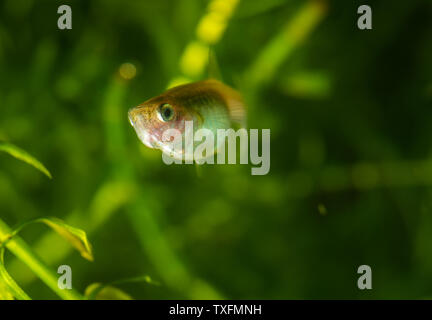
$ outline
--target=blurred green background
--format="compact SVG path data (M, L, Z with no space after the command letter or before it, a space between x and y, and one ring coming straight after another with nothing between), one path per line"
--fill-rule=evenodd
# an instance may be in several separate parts
M114 281L146 274L160 284L131 283L118 286L136 299L201 298L263 299L382 298L432 298L432 130L432 1L372 1L373 30L359 31L357 8L365 1L233 0L212 1L194 0L134 1L58 1L0 0L0 138L22 147L43 162L53 175L52 181L30 166L0 153L0 218L11 226L39 216L54 216L86 231L94 248L95 262L88 262L44 226L34 226L23 231L22 237L55 271L61 263L72 266L74 288L82 292L90 283ZM198 43L213 48L224 81L242 91L249 106L249 128L271 128L271 170L267 176L250 176L250 165L206 165L198 173L194 165L168 166L162 162L160 152L143 147L126 117L128 109L164 91L175 79L203 80L209 74L205 65L195 71L200 56L188 60L185 52ZM22 263L9 253L5 258L8 271L27 293L35 299L58 298ZM373 267L373 289L362 291L357 288L357 268L364 263ZM58 5L69 4L72 8L73 30L57 29ZM212 12L221 13L220 23L198 31L200 23Z

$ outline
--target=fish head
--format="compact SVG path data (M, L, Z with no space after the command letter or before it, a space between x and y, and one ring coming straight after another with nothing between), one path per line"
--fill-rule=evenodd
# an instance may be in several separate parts
M168 97L156 97L145 102L129 110L128 115L129 120L136 132L140 140L148 147L153 148L164 149L164 145L167 141L163 141L163 135L166 130L176 129L184 136L185 125L185 121L196 121L196 115L180 104L178 104L175 100Z

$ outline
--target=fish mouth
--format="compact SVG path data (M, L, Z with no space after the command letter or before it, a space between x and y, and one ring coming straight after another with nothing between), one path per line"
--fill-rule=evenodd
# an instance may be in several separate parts
M133 128L135 125L135 124L133 120L133 109L129 109L128 112L128 116L129 122Z
M128 111L128 118L131 125L134 129L138 137L143 144L150 148L159 148L159 145L157 140L154 135L151 134L146 128L145 123L143 118L140 114L136 113L136 108L133 108Z
M128 110L128 118L131 125L134 129L138 121L141 117L137 114L136 110L137 108L135 107Z

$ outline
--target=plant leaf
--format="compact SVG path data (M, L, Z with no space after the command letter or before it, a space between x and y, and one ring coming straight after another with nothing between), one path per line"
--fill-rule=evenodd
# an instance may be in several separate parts
M9 274L5 268L4 263L4 256L5 248L1 246L0 251L0 288L3 284L8 290L5 295L2 290L1 292L0 290L0 296L3 300L3 296L4 296L11 299L14 297L18 299L19 300L31 300L31 299L18 285Z
M123 291L113 286L109 285L104 285L100 283L93 283L86 288L85 292L85 296L90 300L133 300L131 296Z
M12 144L6 142L0 141L0 150L9 154L17 159L18 159L29 164L43 173L52 180L52 176L51 174L45 166L39 161L27 152L24 150Z
M121 290L113 286L114 285L139 282L143 282L157 286L161 286L159 282L155 281L147 275L123 279L111 282L106 284L96 283L89 285L86 289L85 293L86 297L90 300L111 300L109 297L115 298L117 300L132 300L132 298ZM123 295L123 299L121 298Z
M14 300L14 297L10 291L9 287L8 286L3 279L3 278L0 277L0 301L7 300Z
M67 224L63 221L57 218L50 217L48 218L40 218L35 221L44 223L54 230L56 232L70 243L74 247L79 251L82 257L92 262L94 259L91 246L88 240L86 233L82 230L71 226Z
M144 276L140 276L129 278L123 279L111 282L110 284L115 284L115 285L119 284L130 283L144 282L153 285L158 286L162 285L157 281L153 280L149 275L142 275Z
M45 224L62 237L70 243L73 247L79 251L82 257L92 262L94 259L91 246L88 240L86 233L82 230L71 226L66 223L62 220L54 217L44 217L31 220L23 223L17 227L15 229L11 234L11 238L16 235L24 228L31 224L37 223L41 223Z

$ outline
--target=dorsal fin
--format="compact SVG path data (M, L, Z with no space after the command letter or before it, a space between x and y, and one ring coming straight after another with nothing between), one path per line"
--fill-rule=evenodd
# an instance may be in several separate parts
M231 121L242 126L246 126L246 112L243 99L239 92L230 87L215 79L209 79L204 81L208 86L213 88L221 94L227 105Z

